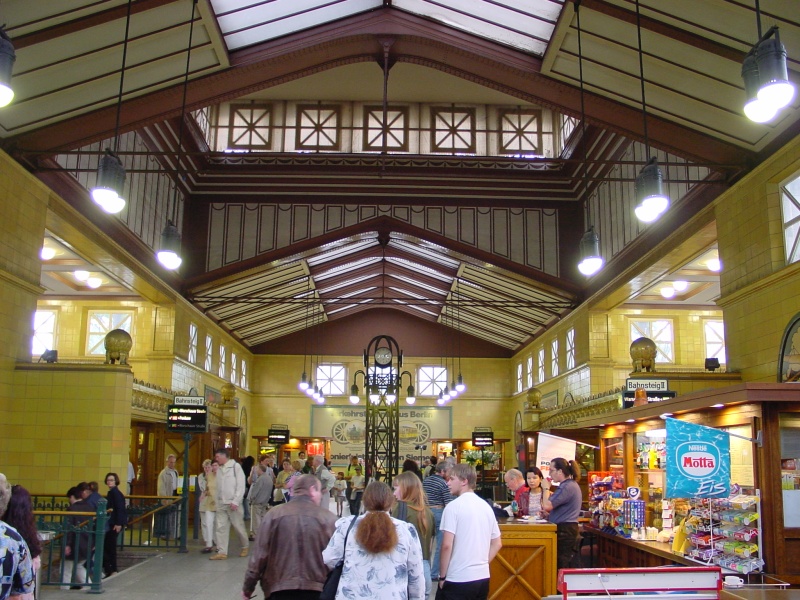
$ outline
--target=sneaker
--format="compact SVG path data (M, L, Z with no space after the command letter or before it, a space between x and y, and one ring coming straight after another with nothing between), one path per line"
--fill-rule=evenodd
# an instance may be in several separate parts
M215 554L208 559L211 560L225 560L228 558L226 554Z
M242 549L240 553L240 557L247 557L249 553L249 547L246 547Z
M208 553L206 554L213 552L214 549L211 547L206 547L201 550L202 553Z

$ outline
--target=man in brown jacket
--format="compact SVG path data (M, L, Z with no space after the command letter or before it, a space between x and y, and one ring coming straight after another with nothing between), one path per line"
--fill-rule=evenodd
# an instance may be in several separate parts
M320 480L312 474L299 476L294 485L290 502L275 507L267 512L256 534L255 551L251 554L242 589L242 598L248 600L252 595L259 580L266 600L317 600L326 580L328 569L322 561L322 551L326 548L335 528L336 518L333 513L319 506L322 494Z

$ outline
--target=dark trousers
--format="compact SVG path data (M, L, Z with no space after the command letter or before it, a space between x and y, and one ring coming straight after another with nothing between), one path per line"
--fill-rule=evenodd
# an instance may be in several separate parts
M319 600L320 595L320 591L304 590L280 590L282 591L275 592L270 595L268 600Z
M557 569L570 568L573 557L579 548L580 544L579 527L577 523L557 523Z
M355 500L348 497L348 502L351 515L356 516L358 515L360 508L363 492L357 492Z
M112 529L105 533L103 553L103 572L107 575L117 571L117 533Z
M443 585L437 589L435 600L487 600L489 589L489 579L458 583L445 581ZM433 583L438 586L439 584L435 582Z

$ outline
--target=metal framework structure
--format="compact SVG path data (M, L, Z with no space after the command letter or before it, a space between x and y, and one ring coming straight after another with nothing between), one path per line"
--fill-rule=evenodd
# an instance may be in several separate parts
M399 391L402 375L408 372L402 373L403 355L395 339L387 335L378 335L371 340L364 352L364 383L366 406L365 462L367 479L375 477L390 483L399 470L399 443L400 439L399 410ZM380 350L385 352L387 348L390 354L391 361L376 361L376 353Z

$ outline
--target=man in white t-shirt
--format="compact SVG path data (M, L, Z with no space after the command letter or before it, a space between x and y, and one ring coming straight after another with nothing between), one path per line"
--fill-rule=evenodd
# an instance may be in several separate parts
M448 484L451 494L457 498L446 505L442 516L441 527L443 534L440 564L440 574L436 600L482 600L487 598L489 589L489 565L502 546L499 529L492 509L486 501L475 494L476 472L472 466L465 464L457 464L451 469Z

